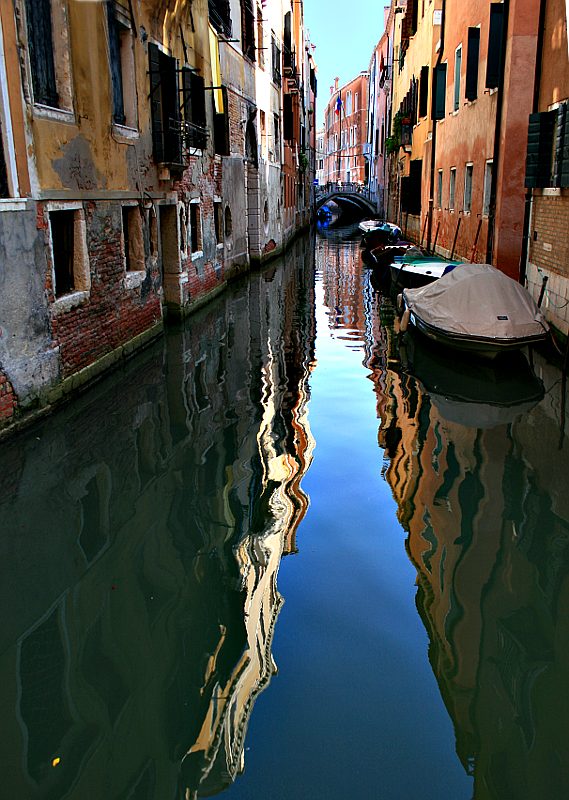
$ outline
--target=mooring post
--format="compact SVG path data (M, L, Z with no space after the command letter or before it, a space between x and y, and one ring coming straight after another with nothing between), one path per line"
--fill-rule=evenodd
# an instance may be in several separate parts
M452 260L454 256L454 253L457 240L460 226L461 224L462 218L463 217L459 216L457 221L457 225L455 233L451 252L450 256L450 260Z

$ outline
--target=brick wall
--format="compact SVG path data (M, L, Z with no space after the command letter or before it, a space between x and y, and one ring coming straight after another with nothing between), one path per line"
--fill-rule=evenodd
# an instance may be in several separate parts
M46 251L48 255L48 269L46 273L46 287L51 307L51 322L54 345L59 346L63 379L92 364L102 357L150 328L161 319L162 312L160 288L160 275L154 262L147 257L148 270L143 285L130 289L125 287L125 268L123 260L121 237L121 205L115 202L98 202L85 205L88 250L91 284L88 298L75 307L61 311L54 302L50 248L48 244L46 215L42 206L38 205L38 228L46 230ZM148 256L148 235L146 235L145 249Z
M530 230L530 247L529 260L538 267L543 268L569 278L569 204L569 194L562 196L540 196L536 194L533 201L532 223Z
M17 409L17 399L12 385L3 371L0 368L0 426L7 424L13 417Z

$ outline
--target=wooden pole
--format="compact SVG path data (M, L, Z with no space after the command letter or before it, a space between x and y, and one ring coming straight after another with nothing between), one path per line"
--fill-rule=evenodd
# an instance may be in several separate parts
M450 256L450 260L452 260L454 256L455 249L462 218L463 217L459 216L457 221L457 225L455 233L451 252Z

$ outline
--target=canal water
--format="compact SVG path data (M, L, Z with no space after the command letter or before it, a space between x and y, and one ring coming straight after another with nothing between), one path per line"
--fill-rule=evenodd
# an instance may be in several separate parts
M396 334L392 302L376 291L351 228L299 240L284 259L255 274L48 419L0 446L1 602L0 686L2 799L179 800L221 794L229 800L408 800L560 800L569 796L569 450L565 388L559 371L543 358L476 368Z

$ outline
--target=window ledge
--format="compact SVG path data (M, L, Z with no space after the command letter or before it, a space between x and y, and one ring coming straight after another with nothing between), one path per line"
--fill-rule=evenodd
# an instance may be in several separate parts
M140 138L140 133L138 129L128 126L124 126L116 123L112 123L112 129L113 137L120 143L129 143Z
M223 242L219 242L218 244L217 242L216 249L219 250L223 250L224 246L224 244Z
M124 282L124 289L131 290L140 287L144 281L146 274L146 270L139 270L135 271L127 271L125 275Z
M16 211L20 211L25 210L27 202L27 198L2 198L0 201L0 212Z
M191 261L194 261L200 258L204 258L203 257L204 254L202 250L198 251L197 251L191 254Z
M542 197L561 197L561 188L557 187L542 188Z
M76 124L76 119L73 111L46 106L38 104L34 104L33 111L34 116L38 118L43 118L68 124Z
M58 314L67 312L78 306L85 304L89 299L90 295L90 291L76 291L55 299L52 306L54 313Z

